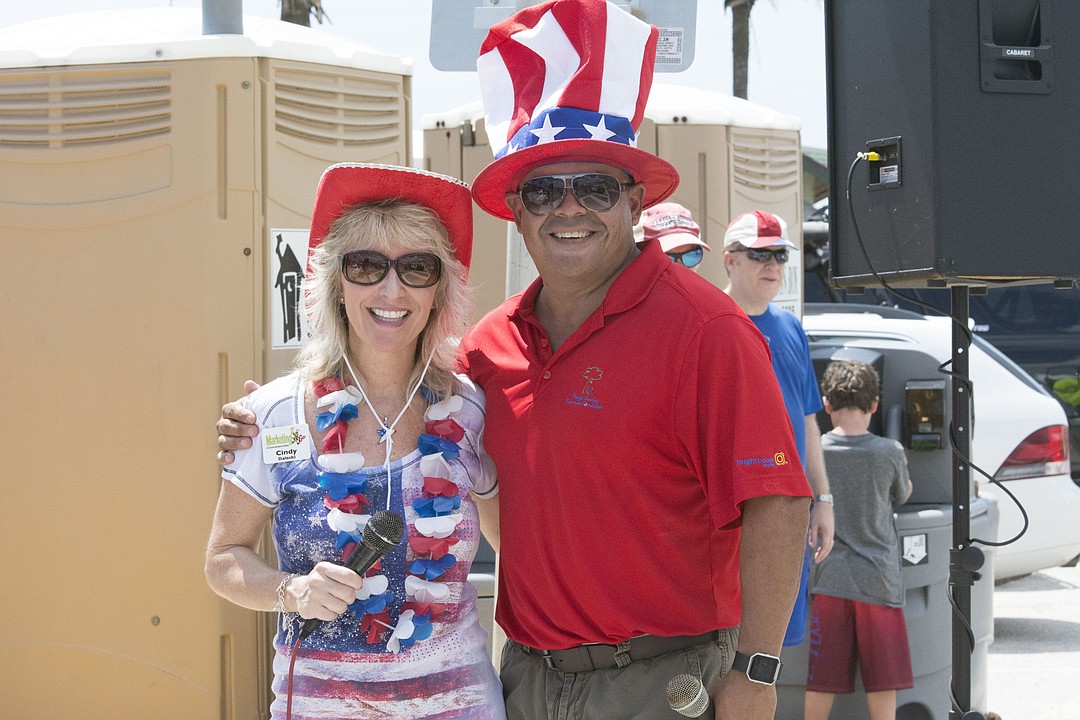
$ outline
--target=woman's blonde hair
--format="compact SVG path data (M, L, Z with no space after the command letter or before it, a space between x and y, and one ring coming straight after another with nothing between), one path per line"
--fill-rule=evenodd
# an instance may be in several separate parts
M341 375L345 369L342 357L348 348L349 326L345 309L340 300L343 295L341 261L345 253L357 250L373 250L388 255L404 245L410 252L431 252L442 261L442 275L438 284L429 322L420 335L409 383L410 389L419 381L429 354L433 357L424 378L424 385L439 398L445 397L457 388L453 375L457 340L466 328L472 308L467 289L467 270L455 256L447 230L434 211L424 206L399 200L384 200L354 205L335 220L323 242L311 251L304 289L310 336L296 358L295 365L312 381ZM353 368L362 374L364 368Z

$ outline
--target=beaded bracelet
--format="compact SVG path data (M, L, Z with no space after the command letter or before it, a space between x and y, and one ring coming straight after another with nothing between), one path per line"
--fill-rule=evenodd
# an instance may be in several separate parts
M285 591L287 586L290 581L299 575L294 573L285 576L281 581L277 587L276 592L277 601L274 606L273 611L278 613L285 612Z

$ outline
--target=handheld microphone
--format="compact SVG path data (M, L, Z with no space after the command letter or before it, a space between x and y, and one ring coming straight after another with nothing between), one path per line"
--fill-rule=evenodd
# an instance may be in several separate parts
M369 569L385 554L400 544L404 533L404 522L401 516L391 511L383 510L374 514L367 523L363 531L361 539L350 555L345 566L362 576ZM315 617L305 621L299 634L298 642L303 641L323 622Z
M701 680L696 676L688 674L681 674L672 678L667 685L667 701L672 710L686 717L693 718L700 718L712 709L712 703ZM707 717L712 717L710 713Z

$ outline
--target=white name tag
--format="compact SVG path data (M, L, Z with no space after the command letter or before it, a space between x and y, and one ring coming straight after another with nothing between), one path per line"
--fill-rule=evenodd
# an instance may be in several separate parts
M310 432L306 423L270 428L265 428L258 436L262 443L264 464L272 464L310 459L311 455Z

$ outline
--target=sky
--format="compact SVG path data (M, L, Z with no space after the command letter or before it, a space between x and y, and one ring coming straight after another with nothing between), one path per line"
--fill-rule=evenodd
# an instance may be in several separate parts
M802 142L805 147L826 147L825 91L825 65L823 0L757 0L751 15L751 43L747 100L802 120ZM423 115L444 112L480 98L476 72L447 72L434 69L428 57L432 0L321 0L329 21L312 26L384 53L413 58L414 128L420 129ZM688 86L727 94L731 93L731 14L724 11L723 0L697 0L697 37L694 63L682 73L655 73L654 82ZM3 15L4 26L78 12L168 6L201 8L202 0L36 0L7 3ZM280 15L279 0L243 0L243 14L276 20Z

